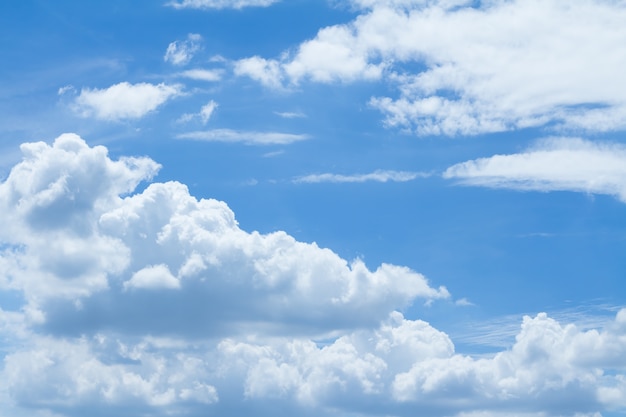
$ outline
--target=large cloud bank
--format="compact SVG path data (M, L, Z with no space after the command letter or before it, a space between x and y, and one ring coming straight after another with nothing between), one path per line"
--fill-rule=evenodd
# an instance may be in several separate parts
M0 401L17 414L74 416L91 415L308 415L325 416L348 415L573 415L626 407L626 309L602 330L583 331L572 325L563 325L543 314L525 318L513 347L490 357L476 358L459 354L448 336L423 321L406 319L400 311L412 303L427 303L450 297L445 287L432 287L424 276L405 267L384 264L371 271L359 260L349 262L316 244L299 242L282 231L265 235L240 229L231 210L221 201L194 198L180 182L152 183L139 192L136 187L156 174L160 165L147 158L110 159L104 146L91 147L74 134L57 137L53 144L33 143L22 145L23 159L0 185L0 295L20 294L20 308L0 310L0 336L5 341L0 379Z
M623 129L626 112L626 89L621 81L626 59L623 46L626 42L626 8L623 2L606 0L566 2L555 0L505 0L485 1L451 0L351 0L351 5L359 14L352 22L321 28L315 37L303 42L277 59L255 56L242 59L235 65L235 73L248 76L273 89L309 81L325 83L386 80L397 87L398 95L373 97L369 103L385 115L387 124L423 135L469 135L538 126L605 131Z

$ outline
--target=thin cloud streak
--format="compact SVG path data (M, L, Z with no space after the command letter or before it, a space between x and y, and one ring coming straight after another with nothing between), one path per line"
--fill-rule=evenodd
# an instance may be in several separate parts
M405 182L413 180L417 178L425 178L430 176L430 174L421 172L400 171L386 170L377 170L371 173L364 174L346 175L329 173L306 175L293 180L294 183L352 183L375 182Z
M297 134L277 132L240 131L228 129L212 129L214 130L198 131L185 133L175 136L179 139L183 139L212 142L239 143L243 143L249 145L285 145L310 139L310 136L305 134Z
M191 69L179 73L179 76L199 81L214 82L221 81L224 71L220 69L210 69L212 70L204 69Z
M176 9L226 9L230 8L235 9L241 9L247 7L267 7L281 0L183 0L181 1L173 1L166 4Z

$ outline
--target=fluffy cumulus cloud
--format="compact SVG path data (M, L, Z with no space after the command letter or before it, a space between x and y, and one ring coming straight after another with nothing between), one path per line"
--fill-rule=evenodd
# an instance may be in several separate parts
M1 401L16 415L98 416L121 415L309 415L313 416L362 415L401 416L591 415L602 410L623 410L626 406L626 308L600 330L582 330L573 325L563 325L543 314L525 318L513 346L492 356L477 358L459 354L449 336L424 321L406 318L400 311L414 303L429 303L451 297L445 287L432 286L424 276L406 267L384 264L370 270L361 260L346 261L331 250L296 240L282 231L266 234L239 229L234 214L223 201L194 198L183 184L154 182L138 191L140 181L150 181L160 166L148 158L110 158L103 146L90 147L76 135L66 134L49 143L23 144L23 159L0 185L0 291L22 294L23 307L10 311L0 310L0 339L13 341L3 347L4 360L0 372Z
M459 180L461 184L499 188L505 188L521 190L550 191L570 191L612 195L626 203L626 146L616 143L593 142L576 138L550 138L539 141L531 148L522 153L506 155L497 155L465 162L450 167L442 174L445 178Z
M241 9L247 7L267 7L281 0L182 0L180 1L173 1L167 4L177 9L183 9L187 8L192 9L227 9L225 8Z
M176 85L141 83L133 84L122 82L103 89L96 89L84 88L74 100L73 109L83 117L94 117L98 119L113 121L129 119L138 119L155 110L167 101L182 94L182 86Z
M386 125L425 135L468 135L537 126L604 131L624 128L626 117L626 88L621 81L621 70L626 64L622 46L626 41L626 8L621 1L581 1L574 5L556 0L543 1L531 0L473 2L460 0L438 1L392 0L353 0L352 4L360 13L352 22L322 28L315 37L304 42L278 59L255 57L243 59L236 66L236 73L249 76L270 87L288 86L306 81L321 82L352 82L362 80L386 80L397 87L397 95L372 97L369 104L384 113Z
M200 34L189 34L186 40L182 41L175 41L169 44L164 55L164 61L172 63L174 65L184 65L190 62L196 52L200 49L202 38Z

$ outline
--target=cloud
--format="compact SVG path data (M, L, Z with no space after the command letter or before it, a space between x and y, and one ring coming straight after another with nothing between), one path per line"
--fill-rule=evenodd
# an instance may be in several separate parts
M48 144L42 142L21 145L24 158L0 185L0 291L20 292L25 304L11 313L0 309L0 339L14 341L4 346L0 386L21 415L103 416L124 414L161 416L242 415L248 414L285 416L396 415L466 416L471 415L580 415L626 408L626 308L596 329L583 330L572 324L562 324L544 314L524 318L513 344L491 357L476 358L456 353L451 337L422 320L407 318L400 312L411 304L451 299L445 287L433 287L425 277L407 267L383 264L371 270L359 259L350 262L313 243L300 242L282 231L265 234L240 229L233 213L223 201L195 198L182 183L151 183L137 191L138 183L151 180L160 166L147 158L110 159L104 146L90 147L77 135L67 134Z
M178 85L155 84L145 83L131 84L127 82L123 82L104 89L95 89L83 88L73 104L73 109L83 117L94 117L98 119L114 121L128 119L138 119L153 111L170 99L182 94L182 86Z
M183 114L177 121L184 123L191 121L195 118L199 118L204 125L207 123L217 108L219 104L213 100L204 105L201 109L199 113L195 114Z
M250 145L285 145L300 141L309 139L310 137L304 134L296 134L276 132L267 132L239 131L228 129L216 129L212 130L185 133L178 135L177 138L203 141L216 142L238 143L239 142Z
M283 118L291 119L294 118L304 118L307 116L303 113L299 112L273 112L277 115Z
M223 71L219 69L208 70L204 69L190 69L180 73L180 76L191 79L203 81L212 82L220 81L223 75Z
M551 138L540 141L533 147L519 154L497 155L487 158L482 158L457 164L447 169L443 174L444 178L460 180L460 184L520 190L545 191L570 191L597 194L609 194L626 203L626 146L616 143L593 142L575 138Z
M189 8L192 9L223 9L227 8L240 9L247 7L267 7L281 0L183 0L181 1L173 1L167 4L172 7L179 9Z
M141 181L154 176L159 166L147 158L110 161L104 147L89 148L77 135L62 135L51 145L40 143L22 145L25 160L14 167L6 181L0 185L0 206L4 213L0 237L9 247L1 253L8 287L23 292L30 306L41 311L49 328L77 331L95 317L116 323L120 328L144 325L131 317L142 317L150 304L154 310L154 328L166 332L193 332L193 317L203 316L205 323L243 325L251 320L273 326L275 317L290 317L288 325L315 328L322 333L354 321L375 321L391 309L408 305L414 298L437 299L449 297L445 288L431 288L424 277L407 268L384 264L372 272L360 261L347 262L328 249L319 248L316 244L298 242L284 232L268 234L248 233L239 229L232 212L222 201L195 199L181 183L151 183L143 192L122 197ZM174 317L189 319L187 328L172 321ZM174 315L169 320L162 317L165 310ZM77 307L83 313L76 318Z
M397 87L398 95L373 97L368 103L385 114L385 124L421 135L471 135L532 127L602 131L620 130L626 128L626 89L621 82L621 69L626 65L626 55L616 53L626 41L626 29L622 23L626 17L626 8L622 3L609 1L588 2L572 7L556 0L474 2L462 1L355 0L351 3L360 13L352 22L321 28L315 37L282 54L278 59L256 57L240 60L235 74L248 76L271 88L283 88L307 81L327 83L383 80Z
M167 48L163 59L165 62L169 62L175 65L184 65L190 62L196 52L200 49L202 38L200 34L189 34L186 40L182 41L175 41L170 43Z
M282 87L283 74L279 63L274 60L267 60L261 57L255 56L256 57L246 58L235 62L234 71L235 75L240 76L247 76L259 82L265 86L278 89Z
M153 266L148 266L134 273L129 281L124 282L124 289L176 289L180 288L180 282L170 271L167 265L160 264Z
M294 183L320 183L324 182L339 183L358 183L374 181L375 182L386 182L390 181L395 182L404 182L413 180L419 177L422 178L430 175L425 173L403 171L383 170L377 170L367 174L345 175L328 173L320 174L314 174L301 177L294 179Z

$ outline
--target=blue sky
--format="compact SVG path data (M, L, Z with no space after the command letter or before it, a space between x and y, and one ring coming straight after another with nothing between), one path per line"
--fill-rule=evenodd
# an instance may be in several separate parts
M0 276L0 406L5 416L236 416L240 415L389 416L618 416L626 413L626 272L626 88L623 82L626 7L616 1L316 0L207 0L75 2L7 1L0 8Z

